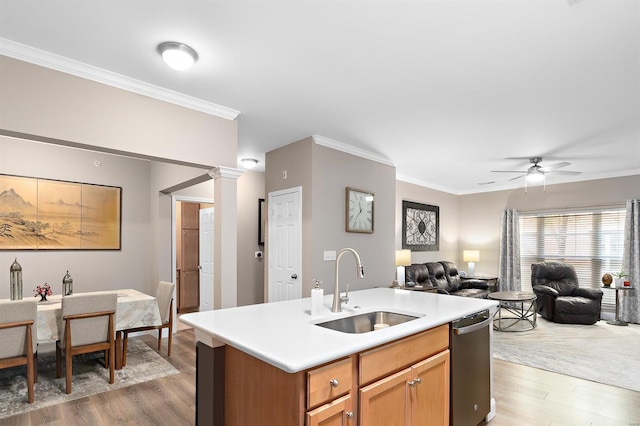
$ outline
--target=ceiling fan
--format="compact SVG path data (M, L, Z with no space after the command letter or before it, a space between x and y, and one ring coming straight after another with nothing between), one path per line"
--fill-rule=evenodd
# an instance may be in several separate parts
M542 161L542 157L533 157L528 160L534 165L523 171L511 171L503 170L493 171L491 172L508 173L520 173L520 175L508 180L510 181L525 177L527 183L535 183L544 181L546 174L578 175L582 172L558 170L559 169L570 165L572 163L563 162L544 167L537 164Z

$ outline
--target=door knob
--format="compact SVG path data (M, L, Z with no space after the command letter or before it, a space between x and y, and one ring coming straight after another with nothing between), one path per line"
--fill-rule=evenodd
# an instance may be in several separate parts
M296 278L297 280L297 274L293 274L292 273L291 278L295 280Z

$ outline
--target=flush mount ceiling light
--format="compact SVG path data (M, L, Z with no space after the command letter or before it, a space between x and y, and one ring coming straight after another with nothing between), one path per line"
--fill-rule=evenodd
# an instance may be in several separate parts
M258 163L258 160L250 158L245 158L241 160L241 164L247 169L251 169L255 168Z
M158 51L161 55L164 61L172 68L178 70L187 70L197 61L198 56L195 50L184 44L176 42L163 42L158 47Z

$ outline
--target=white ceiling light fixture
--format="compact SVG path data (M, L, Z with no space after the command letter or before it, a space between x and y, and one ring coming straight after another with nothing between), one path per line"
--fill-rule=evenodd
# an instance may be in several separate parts
M241 161L241 165L242 163L243 167L250 170L256 167L258 163L258 160L251 158L244 158Z
M541 182L545 180L545 176L544 172L539 169L538 169L530 171L525 178L528 183L537 183Z
M164 42L159 45L157 49L166 63L172 68L180 71L189 69L198 59L198 54L194 49L184 44L176 42Z

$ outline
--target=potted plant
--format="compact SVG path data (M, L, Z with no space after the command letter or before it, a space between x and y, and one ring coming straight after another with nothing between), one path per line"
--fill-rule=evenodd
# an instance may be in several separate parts
M628 281L627 278L630 276L621 270L620 272L612 274L616 277L615 280L615 286L618 287L622 287L624 284L625 280Z

